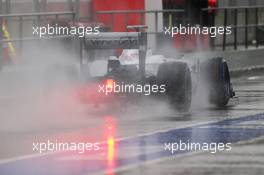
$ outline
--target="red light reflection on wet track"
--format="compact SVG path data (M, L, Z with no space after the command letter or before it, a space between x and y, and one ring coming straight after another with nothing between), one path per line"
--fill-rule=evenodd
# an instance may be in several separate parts
M115 169L117 156L117 146L115 141L116 131L116 123L113 117L111 116L107 116L105 120L106 128L105 126L106 130L105 135L107 143L107 174L110 175L114 175L114 174L113 170Z

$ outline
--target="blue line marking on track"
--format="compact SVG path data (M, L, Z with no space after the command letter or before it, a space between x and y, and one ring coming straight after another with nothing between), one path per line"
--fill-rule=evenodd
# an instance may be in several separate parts
M119 168L126 166L153 160L156 160L170 156L181 155L191 151L175 151L173 155L172 153L164 150L164 143L183 141L181 142L208 143L235 143L249 140L264 136L264 127L254 129L250 128L237 127L240 123L254 121L258 122L259 121L264 120L264 114L258 114L239 118L229 119L212 123L177 129L173 129L171 130L138 137L121 140L116 142L118 146L116 156L114 159L114 164L110 165L112 169ZM24 159L0 164L0 174L3 175L79 175L95 173L108 170L110 166L107 157L107 145L103 145L102 148L101 153L86 154L70 153L71 152L50 154L43 156ZM160 148L153 151L149 151L153 148ZM220 126L228 126L227 128Z

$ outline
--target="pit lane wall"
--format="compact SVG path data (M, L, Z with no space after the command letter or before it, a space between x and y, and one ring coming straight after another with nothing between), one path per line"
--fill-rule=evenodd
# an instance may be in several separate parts
M263 58L264 53L264 49L260 48L262 49L255 49L249 50L251 49L245 50L227 51L223 51L205 52L191 53L186 55L187 58L196 57L202 57L206 58L217 57L224 57L226 60L229 66L230 72L231 70L232 75L237 76L244 74L246 74L253 71L254 72L259 71L263 72L264 70L264 56Z

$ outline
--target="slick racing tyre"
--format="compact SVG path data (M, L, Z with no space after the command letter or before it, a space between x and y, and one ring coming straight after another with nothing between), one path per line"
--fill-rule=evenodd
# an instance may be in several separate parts
M202 82L206 82L208 84L209 94L209 99L210 103L215 105L218 107L223 107L227 105L229 101L229 99L233 97L235 95L234 94L230 80L230 76L228 66L226 62L223 58L219 57L217 57L206 61L201 65L202 75L204 81Z
M177 110L180 111L188 111L190 107L191 103L192 95L192 86L191 75L190 70L187 64L188 63L180 62L170 62L166 63L162 63L159 67L157 77L159 84L167 86L166 87L166 95L167 95L171 105Z

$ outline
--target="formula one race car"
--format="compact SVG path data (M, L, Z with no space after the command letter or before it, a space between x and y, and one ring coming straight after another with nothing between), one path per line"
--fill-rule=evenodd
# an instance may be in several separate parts
M132 32L112 33L108 32L97 35L90 35L85 37L81 42L81 63L82 71L88 81L88 85L85 91L81 94L83 100L87 103L91 103L97 106L103 103L111 104L114 100L127 101L146 96L152 96L168 100L171 105L176 109L180 111L188 111L191 105L192 99L195 93L198 94L200 89L206 88L207 96L204 96L210 103L221 107L225 106L234 95L230 79L228 67L226 61L221 57L202 60L196 59L192 60L172 58L167 58L161 55L152 55L150 50L147 49L147 34L143 32ZM112 56L107 60L102 59L93 51L109 49L107 53L111 53L111 50L120 48L124 49L119 58ZM88 65L84 64L83 47L86 51L90 61ZM95 72L101 72L98 74L92 74Z

